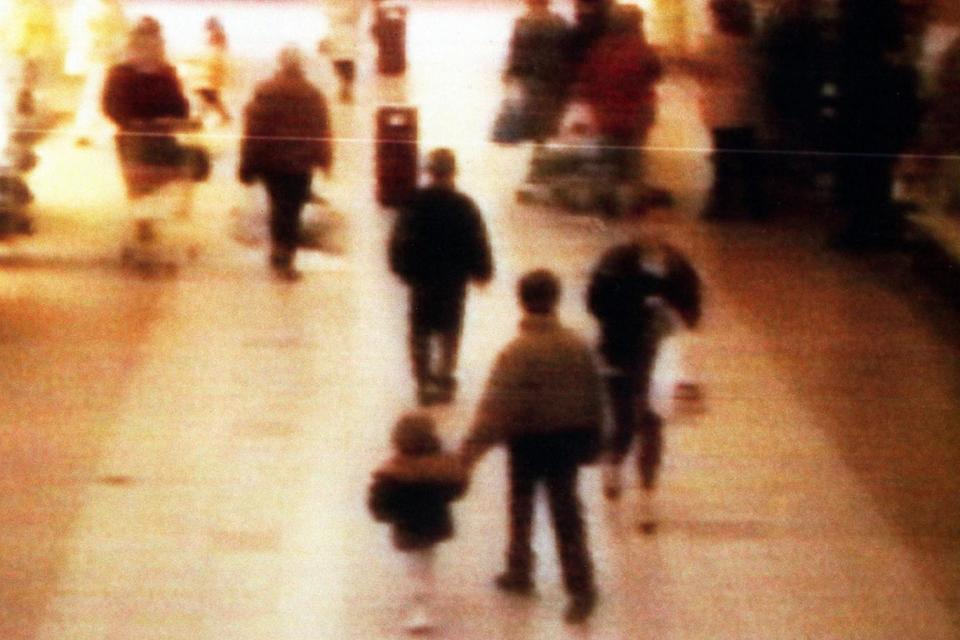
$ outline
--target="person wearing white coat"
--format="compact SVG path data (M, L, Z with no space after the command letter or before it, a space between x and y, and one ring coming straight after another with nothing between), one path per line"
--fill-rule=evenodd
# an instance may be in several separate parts
M359 46L359 28L363 13L362 0L327 0L325 5L329 24L328 36L322 40L319 46L320 52L329 55L339 83L338 97L341 102L352 102L356 73L356 62Z

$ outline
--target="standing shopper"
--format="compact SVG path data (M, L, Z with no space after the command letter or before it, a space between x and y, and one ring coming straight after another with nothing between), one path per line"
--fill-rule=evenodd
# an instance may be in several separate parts
M300 274L294 267L295 254L300 240L300 219L302 208L310 197L313 170L320 169L329 175L332 163L332 153L327 105L324 96L305 78L302 55L295 47L287 47L279 55L279 68L274 76L256 87L253 98L246 107L244 135L241 145L239 180L248 185L259 179L264 185L270 202L271 267L280 278L296 280Z
M429 153L426 169L430 179L429 185L416 191L407 206L401 210L395 223L388 247L390 268L410 289L410 354L419 404L452 401L457 384L454 376L462 331L465 298L468 281L484 284L492 278L493 268L486 227L475 202L455 188L456 160L451 150L442 148ZM434 352L431 343L434 336L440 340L439 363L435 368L432 363Z
M558 119L563 106L569 73L565 58L564 47L569 37L569 27L564 18L550 10L550 0L526 0L527 11L515 21L510 43L504 78L506 82L516 84L522 96L521 102L524 106L525 121L529 126L523 138L542 142L556 131Z
M540 270L527 273L518 283L518 296L524 313L517 336L499 354L481 399L474 424L462 448L465 462L469 467L493 445L504 444L509 452L510 495L510 538L507 554L507 571L496 578L496 586L505 591L523 595L533 591L533 553L531 548L535 487L542 483L548 492L550 509L566 591L571 598L564 618L571 624L585 621L595 608L597 595L580 502L577 493L579 466L594 459L599 449L602 418L600 378L590 348L577 334L562 325L555 314L561 286L553 272Z
M743 217L759 219L767 215L764 193L764 163L759 153L757 140L761 111L759 66L754 39L754 12L749 0L710 0L709 7L712 31L704 37L697 52L691 57L677 57L674 62L694 76L700 85L700 103L703 121L710 131L713 142L713 183L702 214L703 218L716 220Z

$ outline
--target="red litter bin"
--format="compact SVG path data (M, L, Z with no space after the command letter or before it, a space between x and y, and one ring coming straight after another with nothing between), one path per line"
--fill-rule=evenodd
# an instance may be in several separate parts
M385 206L398 206L404 204L416 188L418 176L418 134L417 111L414 107L404 106L383 106L378 109L376 116L376 146L375 157L376 197L378 202Z
M399 75L404 73L407 65L406 56L406 27L407 7L391 2L382 1L377 3L374 23L372 29L373 35L378 47L377 68L379 73L386 75Z

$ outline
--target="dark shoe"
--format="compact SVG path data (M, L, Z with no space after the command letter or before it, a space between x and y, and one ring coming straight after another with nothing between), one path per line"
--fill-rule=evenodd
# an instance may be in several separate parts
M301 272L294 268L289 266L283 267L274 267L273 270L274 276L278 279L285 282L295 282L300 280L302 276Z
M534 585L529 576L519 574L508 571L497 576L494 581L496 587L503 591L519 595L531 595L534 589Z
M565 622L569 624L579 624L585 622L593 612L596 606L597 600L596 592L592 591L574 595L568 605L564 615Z

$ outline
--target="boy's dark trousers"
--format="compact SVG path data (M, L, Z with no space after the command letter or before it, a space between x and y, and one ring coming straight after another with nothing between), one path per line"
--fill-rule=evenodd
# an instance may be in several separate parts
M453 376L457 361L461 336L466 287L465 283L436 285L413 285L410 291L410 352L414 376L418 384L423 385L435 381L447 385L452 384ZM440 340L440 362L435 374L431 364L432 358L431 340L436 333Z
M310 194L311 175L307 174L275 173L263 173L262 177L270 202L270 232L272 245L271 264L274 268L284 269L291 266L300 238L300 218L302 209Z
M578 465L573 456L556 446L556 438L562 438L565 434L525 435L509 442L510 496L510 538L507 555L508 573L519 579L529 578L533 568L533 554L531 547L535 489L541 481L546 487L559 557L566 590L572 596L593 594L595 590L592 563L588 552L585 527L577 494Z
M611 462L619 466L627 455L635 436L639 435L640 440L637 457L638 468L645 489L652 489L655 485L662 456L662 420L651 408L649 402L649 391L657 350L653 348L644 350L625 371L613 374L605 378L614 425L610 442Z

